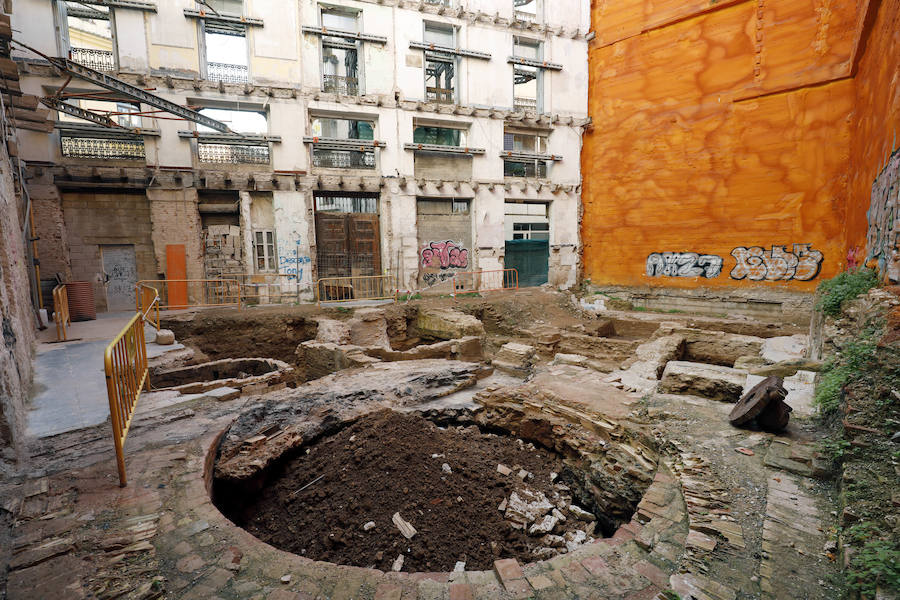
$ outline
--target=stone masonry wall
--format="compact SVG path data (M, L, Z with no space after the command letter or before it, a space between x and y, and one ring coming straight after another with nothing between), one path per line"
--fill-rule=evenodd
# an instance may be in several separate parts
M148 189L147 194L151 211L152 235L156 263L155 272L159 274L167 274L166 257L166 246L170 244L184 244L186 253L187 279L202 279L204 275L201 235L202 228L198 206L197 191L193 187L174 190Z
M35 337L34 317L31 303L28 271L22 227L20 203L15 194L11 167L5 144L0 146L0 241L0 418L0 472L4 462L16 460L21 456L23 448L22 438L25 427L24 403L28 396L32 375L32 348Z

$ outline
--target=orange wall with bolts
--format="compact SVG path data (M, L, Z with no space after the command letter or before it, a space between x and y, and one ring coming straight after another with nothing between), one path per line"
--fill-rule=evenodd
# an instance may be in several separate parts
M864 45L861 49L854 80L856 89L856 108L853 121L849 170L850 201L847 209L846 232L848 248L865 248L867 225L866 212L869 208L872 183L883 168L892 151L900 147L900 0L870 2L867 24L862 25Z
M858 90L853 70L859 35L867 22L868 3L848 0L759 0L710 2L689 0L594 0L592 18L595 35L589 49L590 75L589 112L594 123L585 136L582 158L584 215L582 226L585 277L597 284L642 285L684 287L763 286L807 292L845 267L848 232L859 235L858 206L868 206L868 195L851 175L856 145L869 143L859 139ZM649 255L668 252L719 256L722 260L721 273L708 279L687 254L681 276L647 274ZM869 78L889 79L883 66L868 65L869 48L860 62L860 73L873 71ZM767 256L750 264L739 248L759 247ZM810 244L805 257L793 244ZM896 33L896 0L891 0L894 24ZM865 212L862 208L862 234L865 238ZM897 45L896 34L885 43ZM868 173L868 186L876 173ZM881 22L892 18L879 14Z

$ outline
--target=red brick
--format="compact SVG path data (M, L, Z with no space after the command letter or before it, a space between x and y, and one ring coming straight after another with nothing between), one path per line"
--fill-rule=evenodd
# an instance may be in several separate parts
M494 566L496 573L505 586L507 580L515 580L524 578L524 572L521 566L516 559L503 559L495 561Z
M641 590L630 592L623 600L655 600L662 590L661 588L652 585Z
M504 586L506 590L513 598L520 599L529 598L533 596L533 592L531 587L525 579L513 579L508 581L504 581Z
M605 560L597 556L593 556L581 561L581 565L595 577L608 572L608 565Z
M467 584L458 583L454 584L450 584L449 591L450 600L474 600L474 593L472 587Z
M590 578L590 574L579 562L573 562L568 565L560 569L566 579L571 582L576 583L581 583L586 581Z

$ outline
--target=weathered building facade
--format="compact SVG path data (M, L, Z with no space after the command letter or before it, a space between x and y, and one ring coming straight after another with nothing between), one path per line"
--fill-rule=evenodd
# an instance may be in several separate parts
M869 258L888 272L891 251L867 249L866 235L897 251L899 227L891 232L890 206L896 206L896 187L889 193L896 176L882 176L880 201L870 205L873 183L898 145L900 100L897 63L900 59L900 3L893 1L798 2L753 0L690 2L628 0L593 2L593 38L589 49L591 130L586 134L582 165L585 176L583 233L585 277L599 284L654 288L720 288L809 292L821 281Z
M59 112L51 129L23 131L22 155L28 160L30 190L35 203L44 272L94 282L98 310L128 306L135 280L240 276L245 283L278 282L260 294L310 293L312 281L325 276L393 275L401 289L418 289L446 279L457 270L491 270L523 264L523 281L569 287L576 281L579 250L580 164L581 136L586 117L588 2L584 0L425 1L357 0L271 2L264 0L85 2L20 0L12 23L23 41L47 57L64 56L217 120L244 136L225 135L77 79L69 81L33 51L18 50L24 92L60 99L108 116L129 131L95 125Z

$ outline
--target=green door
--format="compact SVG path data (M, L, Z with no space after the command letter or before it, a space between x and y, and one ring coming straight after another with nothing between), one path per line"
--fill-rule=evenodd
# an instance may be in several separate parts
M519 287L532 287L541 285L548 282L549 240L506 240L505 245L505 268L518 270Z

